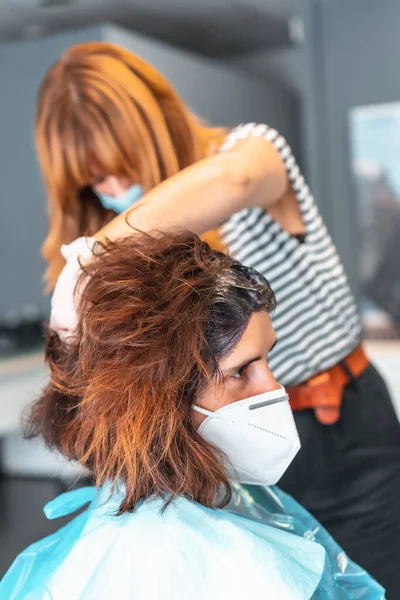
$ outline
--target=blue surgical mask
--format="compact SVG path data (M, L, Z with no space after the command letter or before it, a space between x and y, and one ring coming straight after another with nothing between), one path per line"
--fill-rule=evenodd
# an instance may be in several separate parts
M117 197L113 197L109 195L96 192L96 196L97 195L103 207L106 209L112 210L119 214L123 212L128 209L141 199L144 194L144 191L141 185L137 184L134 184L126 190L121 196Z

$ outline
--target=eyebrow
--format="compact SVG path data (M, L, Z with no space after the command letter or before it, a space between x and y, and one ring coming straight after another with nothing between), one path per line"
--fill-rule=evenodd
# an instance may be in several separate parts
M226 374L231 374L236 372L237 371L246 369L249 365L253 363L262 359L262 357L261 356L257 356L240 364L236 366L232 367L227 370Z
M225 374L231 374L236 372L237 371L246 369L249 365L257 361L262 360L263 356L257 356L244 362L234 367L229 368ZM268 355L273 349L276 345L278 340L276 338L274 343L269 350Z

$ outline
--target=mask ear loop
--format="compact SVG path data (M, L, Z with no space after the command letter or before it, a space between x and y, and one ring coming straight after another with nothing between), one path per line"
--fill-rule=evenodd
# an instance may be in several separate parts
M217 413L213 412L196 405L192 405L192 409L195 411L200 413L208 417L211 417L216 416Z

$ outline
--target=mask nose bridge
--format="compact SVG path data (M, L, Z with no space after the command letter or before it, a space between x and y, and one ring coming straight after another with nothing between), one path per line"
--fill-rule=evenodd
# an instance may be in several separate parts
M279 398L268 400L250 405L249 404L248 410L256 410L263 407L269 406L287 401L288 401L288 396L286 393L285 395Z

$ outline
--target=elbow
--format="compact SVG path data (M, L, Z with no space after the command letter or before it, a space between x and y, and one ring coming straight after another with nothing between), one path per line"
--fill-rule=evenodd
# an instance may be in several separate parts
M243 198L250 197L252 188L254 187L254 182L251 174L239 160L226 160L219 171L219 179L227 189L227 193L229 193L230 197L234 197Z
M271 161L266 168L261 169L253 164L249 164L249 161L241 160L241 156L231 156L222 166L219 176L224 183L225 188L231 199L237 198L237 205L243 208L255 206L261 206L265 207L278 201L287 192L288 186L288 181L285 167L281 161L274 163Z

